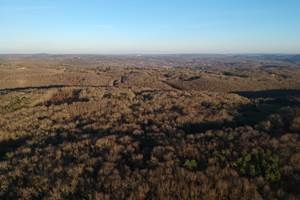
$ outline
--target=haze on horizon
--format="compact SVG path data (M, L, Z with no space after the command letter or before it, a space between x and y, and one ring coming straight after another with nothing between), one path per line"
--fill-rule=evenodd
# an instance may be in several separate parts
M86 1L72 0L54 0L50 1L28 0L0 0L0 53L79 53L112 54L151 53L294 53L300 53L300 1L296 0L275 1L271 0L228 0L224 1L218 0L126 0L97 0Z

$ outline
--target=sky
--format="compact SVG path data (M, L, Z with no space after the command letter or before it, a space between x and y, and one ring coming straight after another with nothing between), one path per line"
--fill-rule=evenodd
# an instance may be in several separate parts
M180 53L300 53L300 0L294 0L0 0L0 53L70 53L115 54Z

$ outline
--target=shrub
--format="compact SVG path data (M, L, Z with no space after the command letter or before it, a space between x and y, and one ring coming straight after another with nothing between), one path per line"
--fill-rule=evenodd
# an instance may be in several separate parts
M294 118L291 124L290 129L291 131L296 132L300 132L300 117L295 117L297 118Z
M45 103L46 106L55 105L65 104L64 103L70 104L74 102L85 101L87 101L87 99L82 99L80 96L81 89L60 89L55 93L53 94L51 98L47 101Z
M201 103L202 106L206 108L211 108L217 110L219 110L223 108L223 107L222 103L221 103L217 101L207 102L209 101L205 101Z
M13 112L18 110L21 109L24 105L29 103L29 99L27 97L21 96L23 97L17 96L13 98L10 101L8 105L4 106L4 109L3 107L2 112Z
M184 164L185 167L191 170L195 169L196 167L197 169L197 161L193 159L194 160L186 160Z
M272 182L280 180L279 161L279 160L278 156L273 153L269 150L265 151L261 150L257 152L248 153L234 161L233 165L241 175L252 177L256 177L261 176L265 177L268 181Z
M9 152L5 153L5 157L4 155L5 159L9 160L13 157L14 153L12 152Z
M223 162L221 163L226 164L228 161L228 159L231 154L231 150L229 149L225 149L221 150L221 151L216 154L218 155L216 155L220 162Z

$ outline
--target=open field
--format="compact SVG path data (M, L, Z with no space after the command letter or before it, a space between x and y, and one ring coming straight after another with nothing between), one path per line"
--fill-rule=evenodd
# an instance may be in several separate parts
M300 199L300 193L300 65L299 56L279 55L240 55L236 56L212 55L119 56L72 55L0 55L0 199Z

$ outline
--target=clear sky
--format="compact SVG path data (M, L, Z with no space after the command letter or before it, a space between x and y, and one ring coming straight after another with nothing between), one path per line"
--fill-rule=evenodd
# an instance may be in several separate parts
M300 0L0 0L0 53L97 53L101 54L138 53L300 53Z

